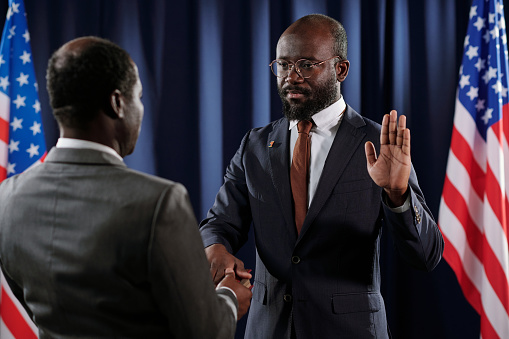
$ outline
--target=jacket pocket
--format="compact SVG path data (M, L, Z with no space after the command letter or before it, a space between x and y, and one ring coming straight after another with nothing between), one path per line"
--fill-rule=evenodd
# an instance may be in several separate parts
M253 296L252 294L252 299L257 302L263 305L267 305L267 288L264 284L260 282L255 280L254 285L252 290Z
M332 296L332 309L334 314L341 314L363 312L378 312L381 307L380 297L381 298L380 294L376 292L370 293L362 293L340 294L336 294Z

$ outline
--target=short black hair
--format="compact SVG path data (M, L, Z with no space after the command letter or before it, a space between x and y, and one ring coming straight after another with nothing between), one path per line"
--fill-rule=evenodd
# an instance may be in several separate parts
M340 56L341 60L347 60L347 51L348 47L347 36L346 31L343 25L338 21L328 16L321 14L311 14L303 17L297 20L294 24L325 24L329 27L330 31L333 41L333 51L334 55Z
M132 91L137 79L134 63L127 52L111 41L96 37L85 37L71 41L70 43L80 40L77 48L66 49L67 44L55 52L48 62L47 75L47 87L54 116L59 123L69 127L78 128L83 127L96 116L100 109L109 109L109 97L117 88L127 99L131 99Z

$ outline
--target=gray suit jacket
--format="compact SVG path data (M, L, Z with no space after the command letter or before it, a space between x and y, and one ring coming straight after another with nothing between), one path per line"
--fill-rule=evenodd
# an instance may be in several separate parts
M109 154L93 150L64 149L52 148L45 162L0 184L0 257L3 271L15 295L24 305L39 329L41 338L215 338L233 338L236 325L234 315L226 300L238 305L233 293L227 290L215 291L211 278L195 218L185 188L180 184L128 169L123 162Z
M413 168L409 179L411 208L403 213L393 213L382 201L382 190L372 180L367 171L364 145L369 139L379 149L380 125L361 116L348 106L345 115L327 157L316 192L312 200L301 231L297 236L294 220L289 172L290 165L288 121L283 118L268 125L248 132L226 171L225 182L218 194L214 205L201 225L201 232L205 246L215 243L222 243L234 254L246 241L250 225L253 224L257 253L253 295L246 331L246 338L289 338L293 322L296 338L349 338L356 339L388 337L384 300L380 293L379 248L383 222L392 234L398 252L412 265L423 270L432 270L440 260L443 249L443 238L425 202Z

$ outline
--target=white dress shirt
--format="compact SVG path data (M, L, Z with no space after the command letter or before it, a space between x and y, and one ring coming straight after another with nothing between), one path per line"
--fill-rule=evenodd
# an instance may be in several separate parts
M310 204L315 192L327 157L341 122L344 112L346 108L346 104L342 95L339 100L323 110L312 116L313 124L310 133L311 139L310 166L308 192L308 207ZM291 132L290 137L290 159L293 159L293 151L298 137L297 120L291 120L289 126Z
M111 154L115 156L119 159L123 161L123 158L113 149L105 145L98 143L90 141L80 139L66 138L59 138L56 145L57 148L65 148L86 149L90 149L105 152Z

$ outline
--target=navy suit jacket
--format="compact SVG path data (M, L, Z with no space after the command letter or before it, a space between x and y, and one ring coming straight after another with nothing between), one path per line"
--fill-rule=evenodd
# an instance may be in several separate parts
M393 213L383 202L382 189L376 185L368 174L364 148L365 141L372 141L379 150L380 125L363 117L348 106L327 158L316 192L312 200L300 234L296 232L293 211L289 172L290 165L288 120L283 118L264 127L251 130L246 135L227 169L225 180L207 217L201 224L201 232L205 247L220 242L232 253L236 253L247 239L249 228L253 225L257 252L253 296L246 331L246 338L289 338L293 321L296 338L388 338L388 333L384 302L380 292L379 250L382 224L391 232L398 252L415 268L431 271L440 261L443 249L442 236L425 202L413 168L409 179L411 208L403 213Z

